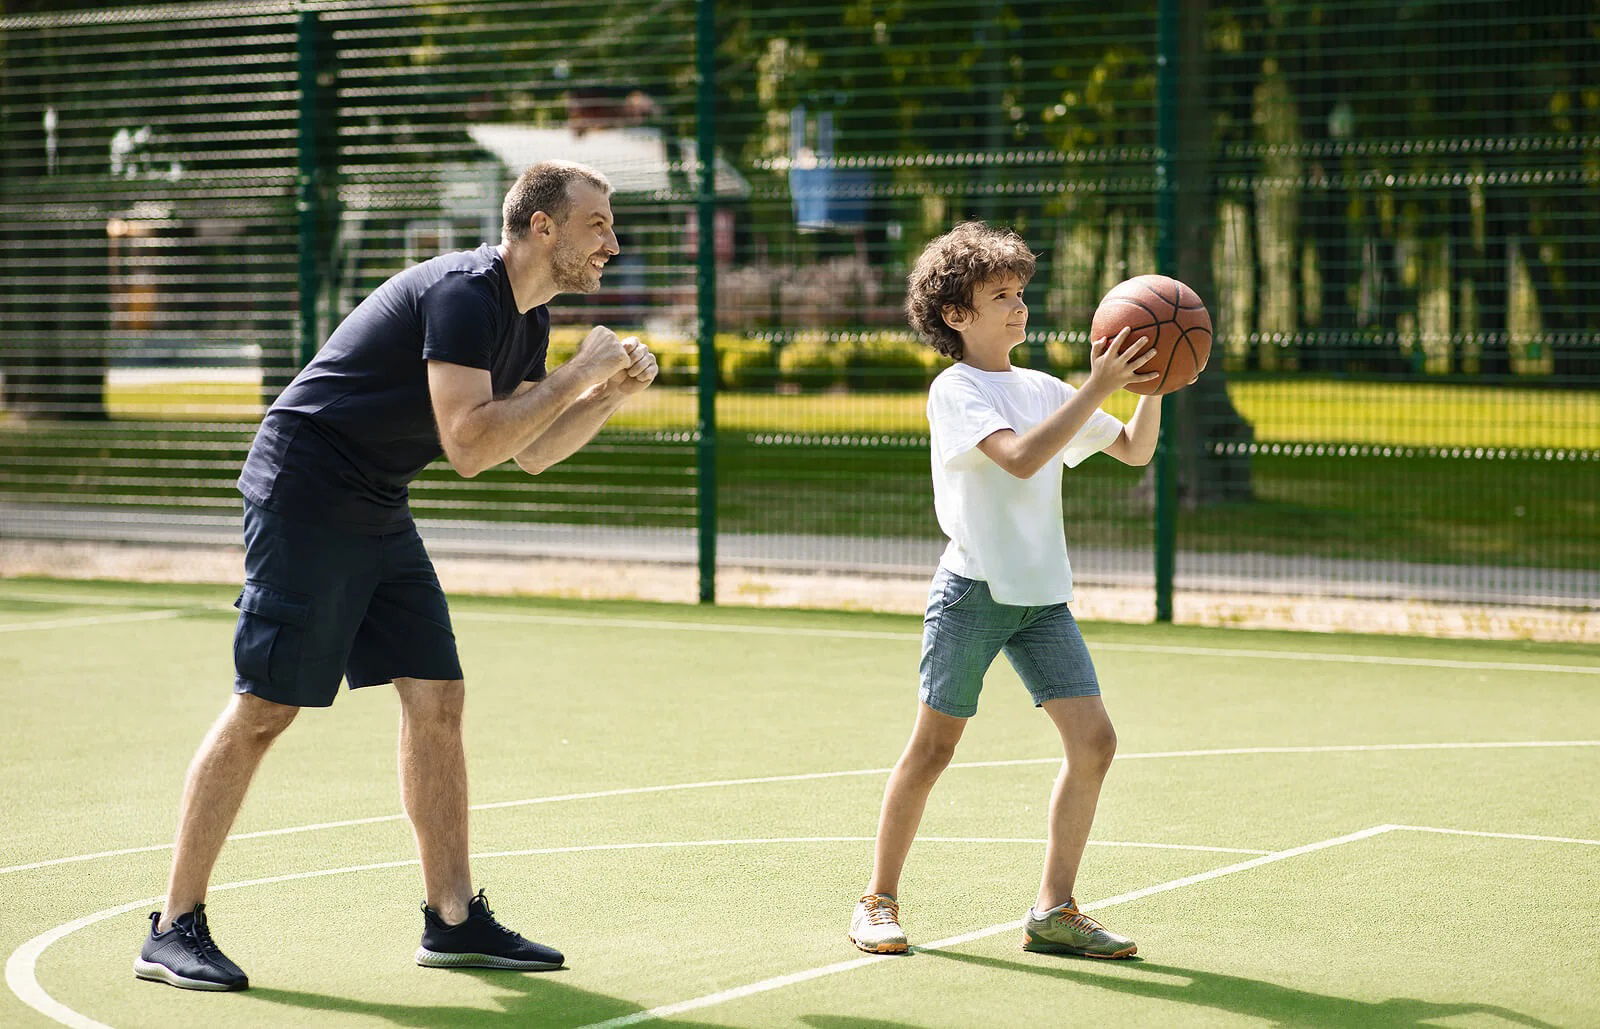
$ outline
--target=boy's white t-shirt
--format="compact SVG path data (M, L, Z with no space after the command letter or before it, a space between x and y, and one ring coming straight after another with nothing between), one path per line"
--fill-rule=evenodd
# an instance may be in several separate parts
M1021 435L1061 407L1076 393L1073 387L1043 372L1020 368L991 373L959 362L937 375L929 391L927 412L930 428L935 505L939 524L950 541L939 563L958 576L985 581L995 602L1030 607L1072 601L1072 575L1065 542L1061 487L1062 464L1072 468L1115 441L1124 426L1117 418L1097 409L1061 452L1061 462L1049 461L1029 479L1019 479L996 465L976 445L995 431L1009 428Z

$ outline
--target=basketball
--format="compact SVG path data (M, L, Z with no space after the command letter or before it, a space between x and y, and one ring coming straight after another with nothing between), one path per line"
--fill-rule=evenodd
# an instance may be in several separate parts
M1162 275L1142 275L1120 282L1101 299L1092 320L1090 339L1113 338L1125 327L1129 329L1128 344L1146 335L1154 342L1154 352L1138 370L1142 373L1161 372L1160 379L1126 385L1126 389L1137 394L1156 395L1173 392L1185 386L1205 367L1212 343L1212 322L1204 303L1194 290L1178 280Z

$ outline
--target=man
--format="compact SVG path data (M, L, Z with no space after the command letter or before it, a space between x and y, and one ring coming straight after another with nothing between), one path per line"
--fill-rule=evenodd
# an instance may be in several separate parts
M270 745L304 707L330 706L344 676L353 688L393 682L401 704L399 771L402 799L418 844L426 894L419 964L430 967L559 968L564 956L500 926L470 880L467 834L468 804L461 723L465 690L445 598L408 507L408 482L442 453L458 473L469 478L510 458L534 475L578 451L624 401L651 385L658 365L646 346L599 326L590 331L571 360L546 375L550 301L557 293L594 293L607 260L619 253L605 176L575 163L550 161L527 168L505 197L502 243L433 258L393 276L355 309L267 412L242 471L246 573L235 640L235 695L200 747L187 774L166 900L134 964L136 976L198 991L245 989L247 975L222 953L210 935L203 902L211 871L256 769Z

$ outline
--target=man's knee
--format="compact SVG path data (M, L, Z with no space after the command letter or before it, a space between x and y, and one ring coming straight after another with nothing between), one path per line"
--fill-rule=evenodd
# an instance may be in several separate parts
M260 745L269 744L291 724L299 712L300 708L268 701L248 693L236 693L227 713L228 729Z
M396 678L395 685L401 701L403 714L409 724L423 724L444 728L459 727L463 717L465 688L463 680L428 680Z

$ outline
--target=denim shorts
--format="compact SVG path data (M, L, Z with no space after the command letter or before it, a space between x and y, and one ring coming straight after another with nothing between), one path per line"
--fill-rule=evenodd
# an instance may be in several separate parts
M284 516L246 501L244 506L245 584L235 605L240 611L234 639L235 693L248 693L284 705L318 707L331 706L345 677L351 688L388 683L396 677L444 680L463 678L446 599L416 527L384 535L369 535Z
M1065 603L1037 606L999 604L992 599L986 582L960 577L941 566L933 577L925 620L920 672L920 697L929 707L944 714L966 718L975 715L985 673L1002 649L1038 706L1051 699L1100 695L1095 669L1076 622Z

